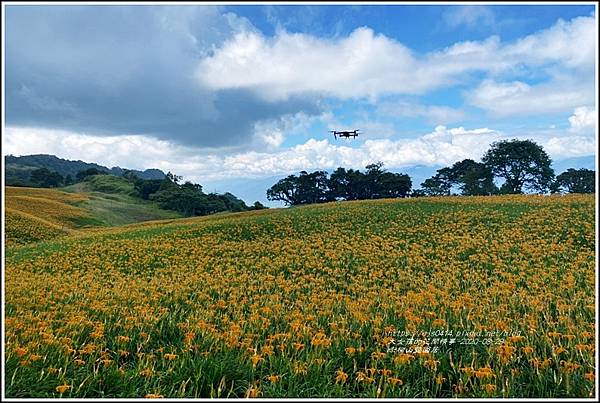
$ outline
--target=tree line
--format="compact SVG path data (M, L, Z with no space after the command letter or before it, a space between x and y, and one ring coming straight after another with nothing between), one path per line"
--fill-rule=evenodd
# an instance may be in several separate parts
M107 175L107 172L95 168L91 168L79 171L74 178L69 174L63 176L58 172L44 167L32 170L31 172L29 181L35 186L46 188L53 188L67 186L84 181L87 177L95 175Z
M291 175L279 181L267 191L267 198L272 201L281 201L288 205L310 204L341 200L356 200L386 198L407 197L410 193L412 183L410 178L407 174L389 172L383 169L383 163L379 162L366 166L366 172L338 167L329 177L326 171L317 171L310 173L302 170L298 176Z
M513 140L494 142L479 163L469 158L456 162L452 166L439 169L436 174L421 183L420 188L412 190L412 179L406 174L388 172L382 168L383 162L367 165L364 173L358 170L338 168L330 175L325 171L317 171L310 173L302 170L299 175L291 175L279 181L267 191L267 198L272 201L281 201L288 205L295 205L327 202L341 200L354 200L405 197L438 196L455 194L468 195L482 195L536 193L595 193L595 171L587 169L575 169L571 168L556 177L551 165L551 160L542 147L530 140ZM496 183L497 179L501 182L500 187Z
M180 184L182 177L169 172L163 180L148 180L142 179L126 171L123 177L133 182L135 195L143 199L156 201L161 208L177 211L187 216L193 216L206 215L224 211L237 212L251 210L265 209L266 207L257 201L250 207L246 205L244 201L240 199L228 192L221 194L210 193L208 194L204 193L200 184L196 184L189 181Z

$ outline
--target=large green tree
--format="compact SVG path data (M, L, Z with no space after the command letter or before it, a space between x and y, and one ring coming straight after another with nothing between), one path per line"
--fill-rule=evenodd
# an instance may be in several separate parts
M595 171L583 168L581 169L577 169L569 168L568 170L557 176L552 188L553 192L583 193L595 193Z
M498 190L493 180L493 174L489 167L482 163L476 162L470 159L465 159L455 163L450 169L449 174L450 182L454 185L458 185L462 195L488 195L496 193Z
M435 175L427 179L421 184L421 188L424 194L428 196L440 196L449 195L453 184L453 174L451 168L446 167L438 170Z
M482 158L482 162L490 169L495 176L502 178L506 181L501 188L501 192L506 193L523 193L524 189L542 193L549 189L554 179L554 172L551 166L551 160L541 146L530 140L522 140L514 139L495 142Z
M267 199L271 201L281 201L288 205L294 205L299 204L298 191L298 177L294 175L290 175L285 178L280 180L270 188L267 191Z

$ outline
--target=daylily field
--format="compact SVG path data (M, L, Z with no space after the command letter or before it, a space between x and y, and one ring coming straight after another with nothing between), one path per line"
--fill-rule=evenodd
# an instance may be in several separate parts
M56 222L81 213L71 200L54 200L74 209L49 211L30 195L7 201L7 234L16 234L6 246L5 283L5 392L7 397L560 397L593 397L595 380L595 204L594 195L454 197L347 202L152 222L112 228L68 231ZM28 235L30 217L41 212L49 235Z

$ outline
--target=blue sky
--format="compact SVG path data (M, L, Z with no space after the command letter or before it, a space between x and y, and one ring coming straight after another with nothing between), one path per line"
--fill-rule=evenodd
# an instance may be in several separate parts
M18 155L44 153L137 169L156 168L172 171L211 190L241 192L244 198L262 200L270 181L303 170L332 170L339 166L362 168L369 163L381 160L389 170L424 173L466 158L479 159L493 141L509 138L530 138L542 145L555 161L593 161L596 147L595 69L597 60L597 22L594 5L326 5L46 6L5 5L5 108L4 153ZM328 130L361 128L359 139L334 140Z

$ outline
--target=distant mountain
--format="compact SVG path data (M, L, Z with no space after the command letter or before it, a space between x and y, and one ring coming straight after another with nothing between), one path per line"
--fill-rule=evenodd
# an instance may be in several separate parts
M7 185L16 184L28 184L31 171L40 168L46 168L52 171L55 171L64 176L70 175L73 179L79 171L92 168L112 174L116 176L122 176L125 170L124 168L116 167L109 168L95 163L90 163L79 160L76 161L59 158L53 155L39 154L16 157L11 155L5 156L5 179ZM158 169L148 169L143 171L135 170L130 170L143 179L164 179L165 173Z
M583 157L575 157L557 160L553 161L552 165L556 175L558 175L563 172L570 168L579 169L583 168L592 170L596 170L595 161L595 156L585 156Z

